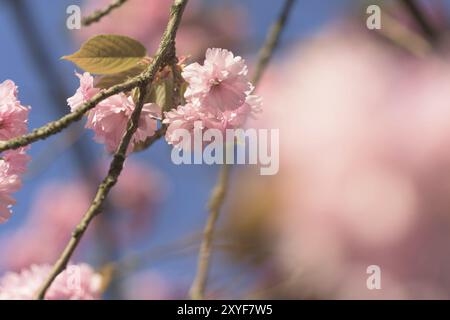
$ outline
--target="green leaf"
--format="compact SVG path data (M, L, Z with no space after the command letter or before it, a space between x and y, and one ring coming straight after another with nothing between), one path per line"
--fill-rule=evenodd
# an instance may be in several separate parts
M89 39L81 46L80 50L71 55L62 57L64 59L71 61L85 71L96 74L112 74L119 73L134 67L146 56L146 48L139 42L129 37L117 35L98 35Z
M95 83L95 88L105 89L109 88L117 84L124 82L130 78L134 77L138 75L147 69L147 65L141 64L137 64L137 65L129 69L119 73L104 75L97 77Z

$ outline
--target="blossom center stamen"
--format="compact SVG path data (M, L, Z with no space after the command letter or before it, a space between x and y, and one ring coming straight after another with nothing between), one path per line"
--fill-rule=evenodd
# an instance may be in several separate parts
M217 79L211 79L210 82L211 86L214 87L220 85L221 81Z

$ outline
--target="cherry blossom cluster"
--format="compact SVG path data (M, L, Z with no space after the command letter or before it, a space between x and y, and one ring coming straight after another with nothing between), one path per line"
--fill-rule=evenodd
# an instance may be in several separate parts
M101 294L102 280L100 274L94 272L90 266L86 264L79 264L77 265L70 265L60 274L56 278L48 290L45 296L45 300L88 300L99 299ZM0 280L0 300L30 300L34 298L43 283L46 279L51 270L51 265L32 265L29 269L24 269L18 273L11 272L4 275Z
M261 111L261 98L251 94L254 89L248 78L248 70L244 60L240 57L225 49L214 48L207 50L204 64L194 63L186 66L182 72L182 76L188 85L184 95L186 103L173 110L164 113L163 123L167 125L166 139L168 143L179 147L179 139L175 133L178 128L186 129L190 132L194 130L194 123L201 122L201 129L218 129L222 131L238 128L243 126L247 118ZM98 142L104 144L108 152L115 152L127 128L128 121L135 107L135 103L131 95L121 92L102 101L87 114L86 128L92 129L95 133L94 139ZM142 142L153 135L157 128L157 121L161 115L161 107L154 103L146 103L143 107L140 118L139 125L128 148L128 152L132 151L136 143ZM76 74L80 80L80 86L74 95L67 100L72 112L84 103L94 97L101 89L94 87L94 77L86 71L84 74Z
M15 202L11 195L20 189L21 185L21 179L20 175L25 172L29 157L26 153L26 148L18 148L20 149L7 151L0 154L0 223L7 221L11 215L11 207ZM5 141L23 134L27 133L29 107L22 106L18 98L18 89L12 80L7 80L0 84L0 141Z
M248 70L244 60L239 56L234 56L232 52L224 49L213 48L207 50L204 64L194 63L185 67L182 73L183 78L188 82L188 87L185 93L186 104L179 106L175 109L165 113L163 123L167 124L166 140L170 144L180 147L179 137L176 133L176 129L185 129L191 132L194 130L194 123L201 122L201 129L218 129L222 131L238 128L243 126L247 118L261 111L261 98L251 94L254 89L247 76Z
M107 151L111 153L116 151L127 128L127 124L135 107L135 103L132 97L122 92L101 101L94 109L92 109L87 114L86 128L92 129L95 133L94 140L105 145ZM128 147L128 152L132 151L136 143L142 142L154 134L157 127L157 119L160 113L160 109L158 105L153 103L148 103L143 106L138 127ZM102 90L94 87L94 78L87 71L83 74L76 74L80 80L80 86L74 95L67 100L72 112L75 110Z

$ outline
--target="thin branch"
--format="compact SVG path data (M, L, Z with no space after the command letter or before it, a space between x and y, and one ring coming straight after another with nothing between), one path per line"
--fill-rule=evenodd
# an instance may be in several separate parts
M212 253L212 246L215 226L220 214L220 210L224 201L229 181L229 173L230 165L224 164L221 169L218 181L212 192L209 205L209 215L204 229L203 238L200 248L199 253L197 273L189 292L191 299L200 300L204 298L204 293L206 286L208 271L209 269L210 257Z
M434 45L438 39L439 35L435 27L432 23L428 18L421 8L416 2L415 0L401 0L404 6L409 12L416 21L429 41Z
M212 253L212 245L215 228L220 212L224 202L229 183L229 179L230 165L224 164L221 168L218 180L210 198L209 205L209 214L203 234L203 240L199 251L198 264L196 275L189 292L190 299L199 300L204 298L210 262L210 258ZM264 44L259 53L258 59L252 81L256 88L274 52L278 45L280 37L285 26L289 15L291 13L295 0L286 0L283 7L280 15L276 22L273 24Z
M258 85L265 70L269 63L274 51L277 47L281 38L281 34L285 26L289 16L292 10L295 0L286 0L283 7L280 15L276 22L272 26L269 32L265 42L263 46L259 52L257 64L255 68L255 72L252 79L252 82L255 87Z
M103 9L97 10L95 12L88 16L83 18L82 21L82 25L84 26L88 26L94 23L99 21L105 16L115 9L116 9L123 5L127 0L114 0L113 2Z
M37 294L37 299L44 299L47 290L56 278L66 267L89 225L95 216L101 212L104 202L113 186L115 185L122 170L126 157L128 146L138 126L140 116L144 103L147 88L147 84L152 82L158 70L163 66L171 63L175 57L175 37L186 5L189 0L175 0L170 13L170 18L166 29L162 37L160 45L151 64L141 77L145 80L139 81L139 100L128 122L127 129L113 158L107 175L99 186L95 197L91 205L74 231L71 238L53 268L50 274Z

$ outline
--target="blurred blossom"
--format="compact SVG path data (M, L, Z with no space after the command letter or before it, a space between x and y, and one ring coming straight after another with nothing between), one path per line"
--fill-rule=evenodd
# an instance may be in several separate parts
M126 299L137 300L156 300L175 299L176 292L167 279L166 279L161 275L156 272L150 271L145 271L143 272L135 273L129 276L124 283L124 288Z
M139 225L145 220L145 216L150 216L155 206L164 196L166 185L160 172L150 166L139 161L129 159L125 164L121 175L117 184L111 192L111 202L118 208L126 211L133 215L138 221L134 224Z
M93 271L93 270L88 264L73 265L71 264L60 274L56 278L48 290L45 296L45 300L86 300L99 299L101 294L101 276ZM31 265L30 268L21 270L19 273L6 273L0 280L0 300L29 300L34 299L37 292L47 277L51 270L51 265Z
M233 48L245 37L246 23L245 14L240 7L235 4L220 5L203 5L197 0L193 0L186 9L181 26L177 34L177 50L179 55L190 55L195 58L203 54L206 48L213 46ZM75 36L80 42L99 34L117 34L126 35L141 41L147 48L151 55L156 49L167 22L171 1L163 0L134 0L132 4L127 2L118 9L113 11L99 22L83 28L79 31L74 31ZM110 4L110 0L92 0L85 2L82 11L88 14L98 9L103 8Z
M450 266L450 256L447 249L450 238L450 203L448 199L450 190L450 65L437 56L418 59L385 44L368 34L359 32L348 26L341 26L332 31L326 31L292 51L278 66L268 73L265 83L259 91L265 98L266 109L262 120L254 123L262 127L280 128L280 172L276 186L277 206L270 221L278 235L275 243L276 259L281 277L286 280L288 293L296 297L369 298L448 298L450 294L450 276L445 272ZM368 290L366 268L373 264L381 266L382 290Z
M89 190L84 183L75 181L69 182L51 182L45 185L39 190L32 203L29 215L24 225L15 231L4 235L2 241L2 251L4 252L2 265L9 269L16 270L26 267L32 264L53 263L58 256L70 237L71 233L80 220L82 216L87 210L91 200Z
M115 240L123 244L129 244L142 236L147 238L153 227L158 207L166 195L167 185L164 177L162 173L145 162L130 158L125 163L121 174L117 183L112 190L108 199L112 209L109 213L108 217L114 232L109 235L114 236ZM106 173L109 167L109 163L101 162L98 167L102 175Z

